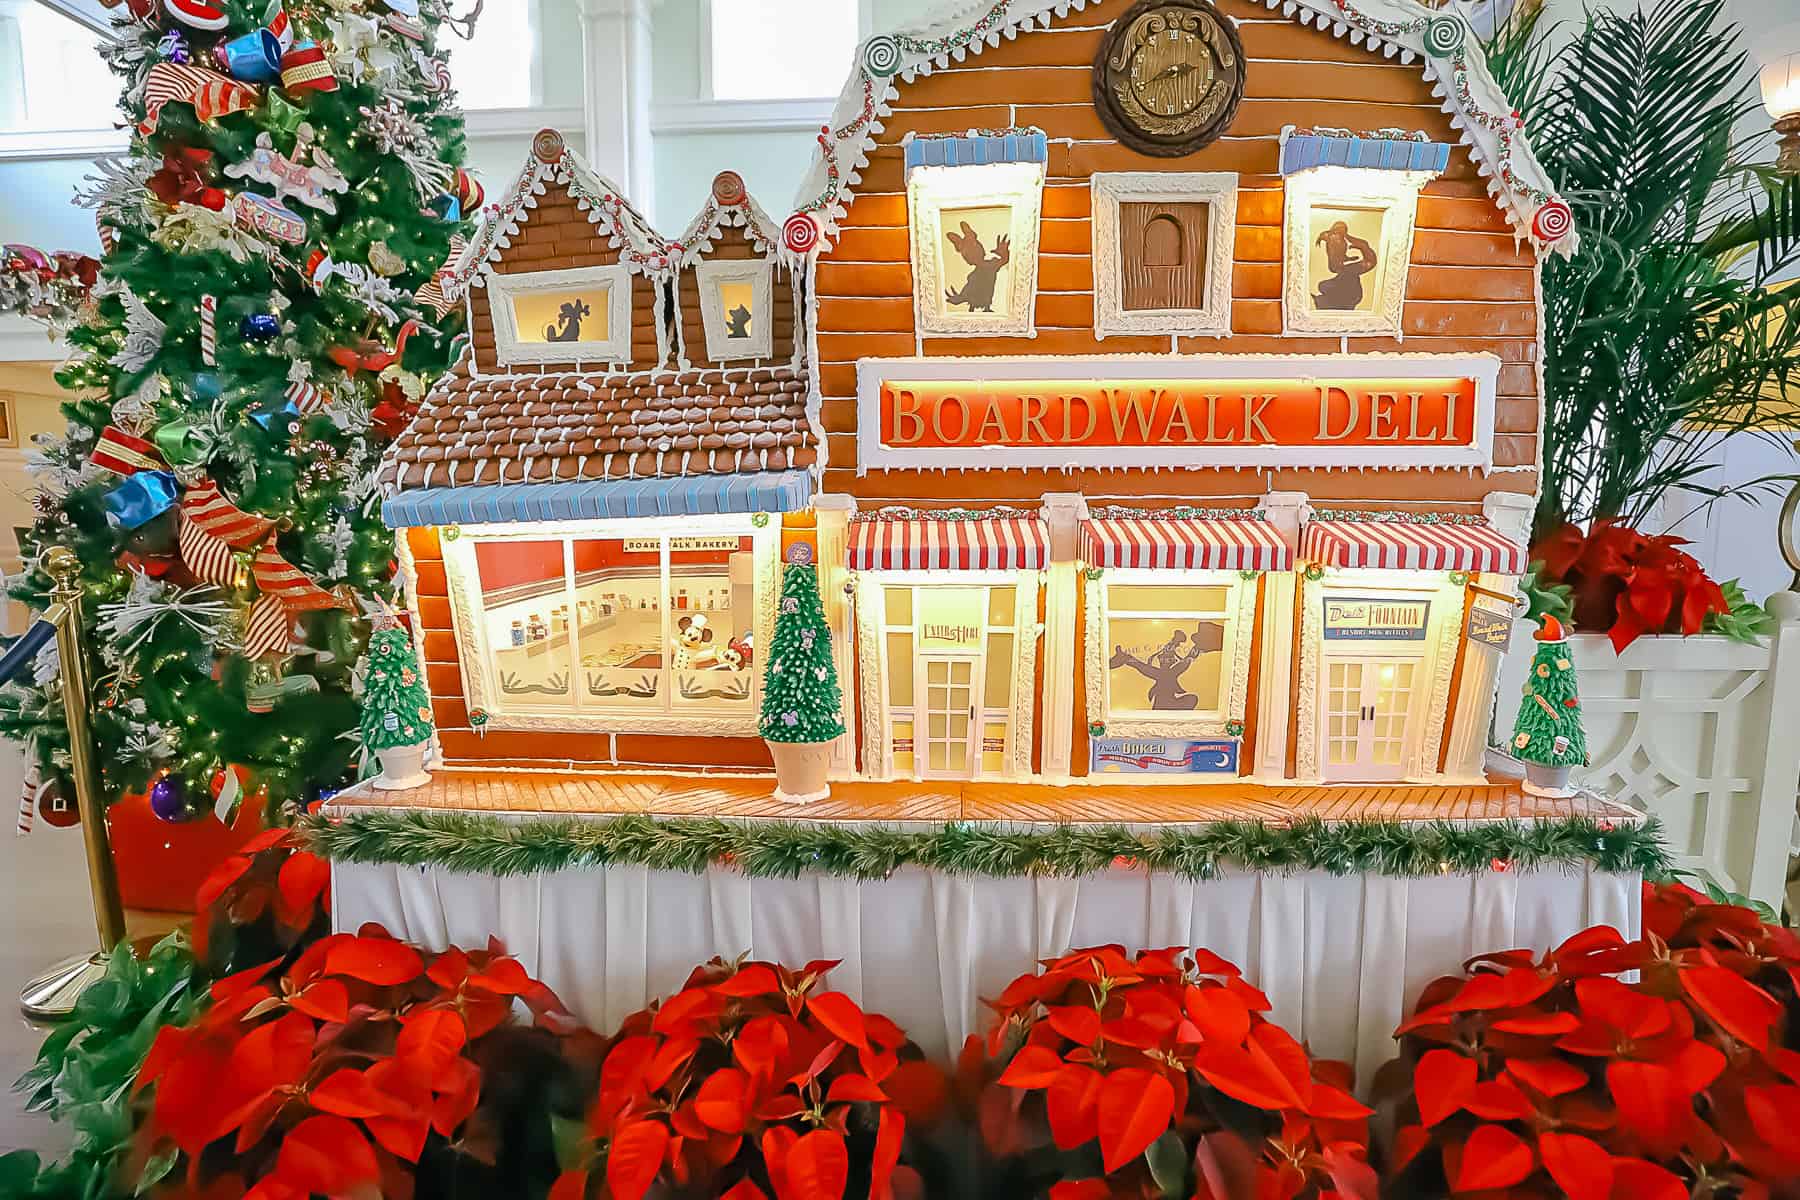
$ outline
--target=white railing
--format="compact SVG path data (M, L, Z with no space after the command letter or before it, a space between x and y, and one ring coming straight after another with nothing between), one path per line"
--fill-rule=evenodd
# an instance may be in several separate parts
M1771 598L1770 606L1782 619L1776 633L1755 646L1715 636L1639 638L1619 656L1604 635L1573 636L1591 765L1574 773L1581 783L1662 820L1669 851L1682 869L1702 873L1723 887L1781 908L1800 788L1800 595L1788 591ZM1502 747L1511 729L1532 651L1531 625L1520 620L1499 681L1495 729Z

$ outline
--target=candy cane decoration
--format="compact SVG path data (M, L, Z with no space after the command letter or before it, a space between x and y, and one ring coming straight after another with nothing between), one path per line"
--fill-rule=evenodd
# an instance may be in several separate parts
M209 366L216 365L216 347L217 297L212 295L201 295L199 303L200 345L202 363Z
M28 747L27 751L30 761L23 777L16 836L23 837L31 832L35 823L37 804L42 794L41 771L35 757L35 747Z

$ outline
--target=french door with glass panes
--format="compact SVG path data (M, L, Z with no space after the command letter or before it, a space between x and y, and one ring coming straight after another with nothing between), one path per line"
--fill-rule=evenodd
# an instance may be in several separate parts
M1373 781L1402 778L1410 773L1412 716L1422 681L1422 659L1401 657L1359 657L1326 655L1321 662L1322 775L1328 780Z
M977 739L980 732L977 707L983 684L982 660L979 655L926 654L916 658L915 695L920 698L916 729L919 774L924 778L975 778L980 764Z

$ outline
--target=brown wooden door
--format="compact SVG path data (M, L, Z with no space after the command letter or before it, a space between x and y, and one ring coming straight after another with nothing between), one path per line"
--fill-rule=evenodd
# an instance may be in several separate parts
M1120 205L1120 258L1122 307L1128 311L1157 310L1197 310L1205 308L1207 245L1210 214L1207 202L1125 202Z

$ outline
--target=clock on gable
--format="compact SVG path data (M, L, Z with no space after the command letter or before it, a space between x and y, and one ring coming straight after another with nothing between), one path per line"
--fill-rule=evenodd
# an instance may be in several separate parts
M1107 127L1127 146L1144 154L1172 157L1193 153L1217 139L1229 124L1244 89L1245 65L1241 42L1233 24L1205 0L1139 0L1115 22L1102 42L1094 63L1093 89L1096 108Z

